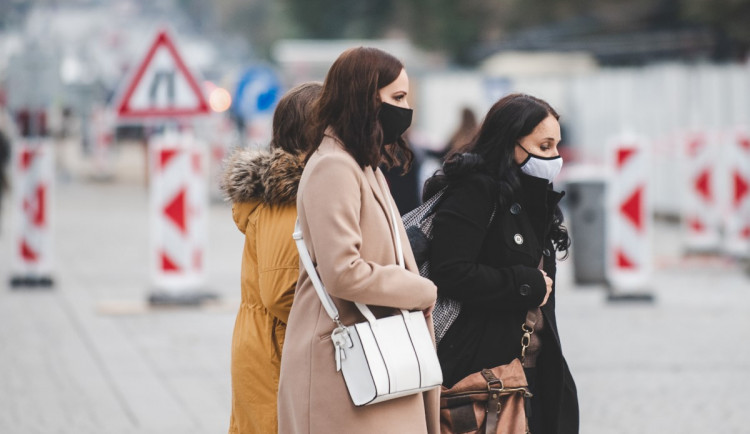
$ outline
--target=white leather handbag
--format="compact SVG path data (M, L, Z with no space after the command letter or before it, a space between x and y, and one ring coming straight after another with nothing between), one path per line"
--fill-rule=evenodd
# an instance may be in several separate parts
M377 319L365 304L354 303L367 321L347 326L340 322L337 308L321 282L305 244L298 220L293 235L303 264L326 311L336 325L331 335L337 371L341 371L354 406L364 406L422 392L438 386L442 383L442 374L433 341L422 311L411 312L402 309L400 314ZM403 269L404 261L399 231L392 226L395 235L399 264ZM395 222L395 215L389 201L392 222Z

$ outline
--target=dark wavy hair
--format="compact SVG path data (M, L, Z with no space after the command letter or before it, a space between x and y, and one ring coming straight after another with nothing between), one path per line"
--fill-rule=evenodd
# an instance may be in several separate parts
M310 137L313 132L309 127L310 120L313 116L313 107L322 90L322 84L317 82L307 82L297 86L287 92L278 103L273 116L273 135L270 145L271 149L280 148L291 155L306 154L313 145L319 143L320 136Z
M367 47L358 47L343 52L332 65L326 76L321 95L315 107L316 117L314 125L314 133L320 135L329 126L341 141L346 149L362 168L369 166L376 168L381 164L388 168L401 165L407 172L413 160L413 154L401 137L395 143L383 145L383 131L378 118L382 103L378 91L393 82L400 74L404 67L401 61L379 49ZM318 148L319 142L311 150L308 157Z
M520 169L514 158L516 145L520 139L528 135L545 119L550 115L559 120L559 115L549 104L538 98L526 94L517 93L504 96L490 108L475 138L467 145L454 151L447 156L442 170L426 181L423 197L428 198L441 188L456 181L466 174L479 172L488 174L497 181L499 188L499 202L502 207L508 205L520 189ZM556 250L564 253L563 259L567 256L571 241L566 228L563 224L564 219L559 206L553 212L552 228L550 235Z

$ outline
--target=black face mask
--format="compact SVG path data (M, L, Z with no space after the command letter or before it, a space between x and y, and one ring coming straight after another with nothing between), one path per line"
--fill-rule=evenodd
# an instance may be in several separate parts
M396 106L386 103L382 103L379 115L379 118L383 132L383 144L388 144L395 143L398 139L410 126L412 119L413 110Z

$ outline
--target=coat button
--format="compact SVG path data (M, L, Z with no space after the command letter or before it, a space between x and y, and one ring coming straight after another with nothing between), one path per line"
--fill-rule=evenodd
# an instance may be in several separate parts
M525 296L529 295L530 287L528 284L523 284L519 287L519 291L520 295Z
M515 234L513 238L515 243L518 245L522 245L524 241L523 236L520 234Z
M510 210L511 214L516 215L517 215L521 212L521 208L520 204L516 203L513 203L510 208Z
M545 256L549 257L551 253L549 249L548 248L544 248L542 252L544 256Z

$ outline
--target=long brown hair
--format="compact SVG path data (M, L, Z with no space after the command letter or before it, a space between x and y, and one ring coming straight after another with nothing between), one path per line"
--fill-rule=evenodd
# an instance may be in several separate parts
M312 131L311 122L314 116L314 104L323 89L321 83L315 82L308 82L297 86L286 93L279 102L274 112L273 119L273 134L270 146L271 150L279 148L292 155L307 153L313 145L319 143L320 137Z
M402 63L393 56L379 49L367 47L358 47L343 52L332 65L325 79L321 95L316 105L316 115L315 131L320 136L326 128L330 127L343 144L345 148L362 168L369 166L376 168L382 163L387 167L402 166L407 171L413 159L413 154L401 137L393 144L382 145L383 133L379 118L379 114L382 103L379 96L378 91L394 81L400 74L404 67ZM311 149L309 156L317 149L319 143Z

